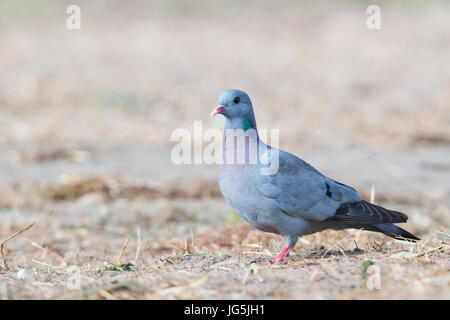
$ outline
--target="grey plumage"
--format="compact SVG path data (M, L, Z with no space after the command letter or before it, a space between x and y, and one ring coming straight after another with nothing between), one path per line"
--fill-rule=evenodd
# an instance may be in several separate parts
M256 134L246 137L245 159L249 158L251 147L256 145L258 153L258 163L222 163L219 167L219 184L224 197L230 205L247 223L261 230L280 234L285 238L287 246L274 261L281 261L287 256L289 249L295 245L299 236L330 228L334 229L357 228L383 233L392 237L400 237L417 240L419 238L392 224L406 222L407 216L403 213L386 209L363 201L356 191L350 187L325 176L303 160L287 152L267 146ZM241 90L230 89L222 92L219 97L219 105L212 115L223 114L226 118L226 129L248 131L253 129L257 132L256 123L252 104L247 94ZM263 159L271 156L278 153L278 171L270 175L260 173L265 166ZM224 133L224 162L228 154L238 152L236 145L227 150L226 135Z

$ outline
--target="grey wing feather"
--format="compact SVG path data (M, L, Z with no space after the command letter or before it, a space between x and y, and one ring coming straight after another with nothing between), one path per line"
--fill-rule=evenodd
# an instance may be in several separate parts
M259 191L266 197L272 199L279 208L283 210L286 214L299 217L307 220L322 221L334 215L336 211L342 203L349 202L360 201L361 199L354 189L337 182L323 175L309 164L293 155L280 150L279 153L279 169L277 173L273 175L261 175L258 186Z

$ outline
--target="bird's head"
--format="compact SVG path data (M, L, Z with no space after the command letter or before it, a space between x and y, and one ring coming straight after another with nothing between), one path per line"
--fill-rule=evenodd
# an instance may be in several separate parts
M218 114L223 114L227 119L240 118L253 118L253 109L251 101L248 95L244 92L240 90L232 89L228 89L220 93L219 98L219 103L217 107L212 111L211 116L212 117Z

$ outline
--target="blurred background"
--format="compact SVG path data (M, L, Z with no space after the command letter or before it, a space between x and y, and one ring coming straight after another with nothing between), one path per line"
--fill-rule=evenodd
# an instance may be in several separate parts
M221 250L233 250L235 244L244 241L252 229L246 229L220 195L216 179L217 166L197 165L174 166L170 160L171 134L177 127L192 130L195 119L203 121L203 129L224 127L223 117L208 118L222 89L235 88L245 90L252 99L259 128L280 129L280 147L304 159L324 173L358 189L366 199L374 188L376 202L407 213L411 218L405 228L422 236L435 237L436 231L448 233L450 197L450 3L446 1L378 1L381 11L381 30L369 30L366 26L368 1L127 1L2 1L0 6L0 239L34 221L38 222L25 237L8 245L10 266L38 266L30 260L37 257L55 265L95 265L114 260L126 237L132 238L123 259L133 260L137 245L137 229L142 240L140 262L146 266L163 255L188 249L184 239L203 238L206 246L216 243ZM70 30L66 28L67 8L71 3L81 7L81 30ZM8 297L56 297L59 291L28 290L29 296L11 284ZM245 231L228 233L235 243L213 237L237 223Z

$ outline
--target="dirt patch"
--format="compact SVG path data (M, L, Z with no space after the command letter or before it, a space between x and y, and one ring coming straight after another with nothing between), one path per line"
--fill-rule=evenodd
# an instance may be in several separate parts
M56 201L65 200L75 200L92 193L101 194L108 200L118 199L121 198L131 200L139 198L148 199L166 198L168 199L181 198L192 199L217 197L221 196L220 190L216 181L195 180L187 181L182 185L171 182L166 186L134 185L130 185L123 181L119 180L107 179L103 177L96 177L78 178L78 177L50 187L42 192L44 196Z

